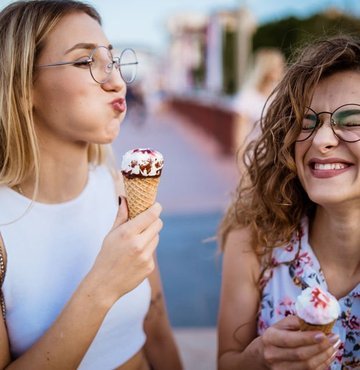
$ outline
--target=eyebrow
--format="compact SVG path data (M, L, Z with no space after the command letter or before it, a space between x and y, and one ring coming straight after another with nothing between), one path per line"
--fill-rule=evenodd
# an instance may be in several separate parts
M79 49L83 49L90 50L94 49L99 46L99 45L92 43L78 43L76 44L70 48L66 50L64 54L67 54L74 50ZM114 47L110 44L106 47L110 50L114 49L112 48Z

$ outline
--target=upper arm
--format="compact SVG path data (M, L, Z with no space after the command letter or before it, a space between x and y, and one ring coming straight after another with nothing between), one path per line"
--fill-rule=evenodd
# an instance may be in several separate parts
M8 336L5 323L1 314L0 323L0 368L3 369L10 361L10 352L9 347ZM0 233L0 248L6 264L6 255L4 246L2 238Z
M222 276L222 281L220 302L218 324L219 356L228 351L242 351L256 336L256 319L259 302L259 294L258 281L260 266L258 258L252 248L250 233L248 229L235 230L230 233L227 239L224 250Z

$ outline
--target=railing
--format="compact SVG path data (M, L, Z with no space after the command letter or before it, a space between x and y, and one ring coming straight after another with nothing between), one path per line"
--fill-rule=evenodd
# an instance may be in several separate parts
M172 109L187 118L187 121L199 128L207 135L213 138L219 145L221 152L225 155L233 155L237 149L242 140L242 129L240 123L239 115L234 110L231 105L229 98L192 95L172 96L168 101Z

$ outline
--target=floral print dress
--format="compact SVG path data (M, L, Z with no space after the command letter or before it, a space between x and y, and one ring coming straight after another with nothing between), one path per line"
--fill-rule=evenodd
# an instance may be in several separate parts
M259 336L270 326L287 316L295 314L295 301L301 290L309 286L320 285L322 289L327 290L327 285L319 263L308 241L308 222L304 220L299 234L292 239L288 245L274 249L270 265L263 273L261 283L262 297L258 315L257 327ZM339 335L341 343L337 356L330 368L331 370L346 369L360 369L360 283L347 295L338 300L341 308L341 314L334 327L333 332Z

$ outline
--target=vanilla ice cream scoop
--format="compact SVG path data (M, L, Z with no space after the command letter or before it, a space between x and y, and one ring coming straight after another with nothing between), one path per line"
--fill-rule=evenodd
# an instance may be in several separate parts
M295 305L296 312L298 317L303 320L307 323L314 325L325 325L335 321L339 317L340 313L340 306L336 298L329 293L323 290L318 286L310 288L309 287L302 291L302 292L297 298Z
M160 176L164 164L164 160L162 154L155 150L147 148L138 148L130 150L123 155L121 170L125 177L156 177Z

